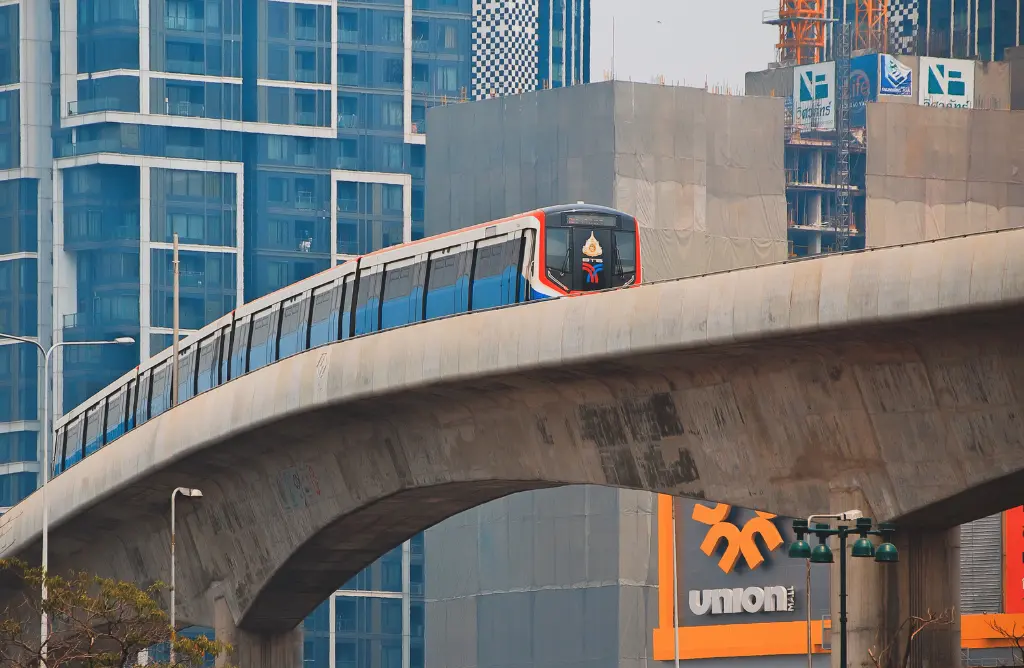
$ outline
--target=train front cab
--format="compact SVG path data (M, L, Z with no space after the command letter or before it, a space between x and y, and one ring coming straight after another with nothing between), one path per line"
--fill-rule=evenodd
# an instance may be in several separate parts
M564 294L580 294L635 284L640 282L638 225L635 218L610 209L606 212L584 211L568 211L546 214L542 239L542 276L544 280Z

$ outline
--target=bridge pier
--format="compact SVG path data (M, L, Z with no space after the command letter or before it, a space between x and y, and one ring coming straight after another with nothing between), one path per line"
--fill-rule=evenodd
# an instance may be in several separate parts
M886 667L899 667L906 648L913 618L927 619L930 613L936 616L952 611L951 623L927 624L912 641L909 668L947 668L959 666L961 661L959 528L938 531L916 530L910 527L900 527L894 538L900 557L898 564L880 564L868 559L854 559L848 556L848 655L850 668L874 668L868 650L878 653L889 647L887 660L881 664ZM838 633L838 567L833 567L832 623L834 632ZM832 636L832 667L840 668L839 638Z
M224 599L218 597L214 602L215 636L218 641L231 645L233 651L218 656L215 664L217 668L229 665L239 668L303 668L303 629L301 625L289 631L278 633L253 633L237 627Z

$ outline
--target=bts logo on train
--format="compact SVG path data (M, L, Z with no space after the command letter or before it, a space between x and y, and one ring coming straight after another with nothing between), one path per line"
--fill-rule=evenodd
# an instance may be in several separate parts
M371 253L250 302L210 324L180 343L178 397L181 402L282 359L323 345L428 320L495 308L521 305L533 301L628 286L641 282L638 225L634 216L608 208L583 204L549 207ZM147 360L57 422L52 473L59 474L124 434L171 409L172 352L169 348Z

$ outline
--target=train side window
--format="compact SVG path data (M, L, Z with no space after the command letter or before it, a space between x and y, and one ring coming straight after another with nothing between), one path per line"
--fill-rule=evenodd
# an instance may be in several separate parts
M125 406L127 394L127 385L113 394L107 399L105 432L105 442L107 445L125 433Z
M344 276L340 289L340 295L338 311L339 323L339 340L349 339L352 335L354 320L353 307L353 303L355 299L354 291L355 279L355 273Z
M150 419L154 418L165 412L170 408L171 395L171 365L169 360L162 363L153 370L150 409Z
M519 286L517 290L519 303L528 301L535 297L530 281L534 280L534 253L537 241L537 232L533 229L524 229L522 237L519 241Z
M615 265L613 277L613 285L618 286L625 284L636 275L636 231L616 231L614 235L615 243Z
M277 331L279 319L279 304L253 315L252 333L249 356L249 372L254 371L271 363L276 360L276 349Z
M383 301L381 307L381 330L405 325L415 321L412 306L414 270L413 264L386 270L384 281Z
M312 348L332 342L337 340L338 328L337 324L338 314L338 294L341 287L335 284L323 286L314 291L309 338L309 347Z
M126 404L124 408L125 420L125 431L127 432L134 429L136 420L136 406L138 391L138 383L137 379L132 379L127 383Z
M231 346L233 341L234 331L233 332L234 322L221 329L219 361L220 371L216 384L219 385L224 383L231 379Z
M100 401L98 404L87 410L86 415L86 430L85 451L86 457L100 449L103 444L104 419L105 415L104 405L104 401Z
M361 270L357 293L355 308L355 334L360 335L379 331L379 312L382 271L373 271L374 267Z
M195 357L197 346L194 344L180 354L178 377L178 399L179 403L187 400L194 396L195 390L195 379L196 361Z
M200 341L199 346L199 352L197 380L197 394L205 392L217 386L217 378L220 349L220 333L218 332Z
M570 230L566 228L548 227L546 231L545 242L545 255L546 275L558 285L567 291L571 289L571 271L572 273L570 246Z
M84 416L80 415L67 425L64 459L64 470L68 469L82 459L82 448L83 426Z
M489 243L484 246L482 242L477 246L473 274L471 306L474 311L495 307L504 304L503 299L504 247L504 243Z
M233 380L247 373L250 319L247 315L244 319L239 319L235 321L235 327L231 346L230 369L230 379Z
M138 397L136 401L136 414L135 425L140 426L146 422L150 417L149 402L150 404L151 387L152 369L149 369L141 374L138 387L139 389Z
M426 303L426 319L436 318L451 315L460 311L457 285L461 260L460 253L450 253L443 255L436 254L430 259L428 267Z
M281 320L281 332L278 346L279 350L278 359L284 359L305 350L307 339L309 299L305 294L287 300L282 306L283 310Z
M64 469L64 448L66 433L66 427L57 430L54 441L51 465L51 476L54 477L60 474Z
M515 237L505 244L506 253L505 258L506 263L503 290L504 304L513 304L524 301L524 289L525 279L523 275L524 253L524 240L521 234Z

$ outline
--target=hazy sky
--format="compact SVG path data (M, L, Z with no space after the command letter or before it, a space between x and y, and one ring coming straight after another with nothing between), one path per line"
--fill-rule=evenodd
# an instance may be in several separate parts
M675 82L703 87L706 77L709 84L730 84L734 89L743 87L744 72L765 68L774 57L774 44L777 40L777 28L761 24L763 10L777 8L778 0L592 0L592 81L602 81L612 65L612 19L615 18L615 74L617 79L647 82L657 75L663 75L667 84Z

